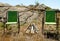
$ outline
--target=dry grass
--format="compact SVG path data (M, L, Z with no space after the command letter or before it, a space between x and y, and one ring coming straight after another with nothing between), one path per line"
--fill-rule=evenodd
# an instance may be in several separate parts
M44 35L42 35L42 24L40 24L40 21L37 21L35 20L35 21L33 21L32 23L35 23L36 26L37 26L37 29L38 29L38 33L34 33L34 34L27 34L25 32L30 23L26 23L26 24L24 24L23 26L20 26L20 33L19 34L17 34L14 36L14 33L11 34L11 35L6 34L5 32L4 36L0 36L0 41L50 41L50 40L48 40L44 38ZM51 41L52 41L52 40Z

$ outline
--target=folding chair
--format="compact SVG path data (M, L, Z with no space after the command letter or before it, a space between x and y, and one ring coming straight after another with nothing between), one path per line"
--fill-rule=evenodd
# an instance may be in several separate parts
M7 25L8 25L18 24L17 28L18 26L18 34L20 30L20 28L19 17L18 15L20 14L16 11L8 11L6 15L7 19L6 26L7 29ZM14 28L14 27L13 26L13 28Z
M49 11L45 11L44 16L42 20L44 20L42 22L42 26L43 34L46 35L48 35L46 34L52 32L50 33L54 32L53 33L57 34L58 30L57 31L58 26L57 27L58 22L57 21L58 17L57 19L57 15L56 11L51 10ZM56 28L56 30L52 29L54 30L51 30L50 27L48 27L48 25L50 25L56 25L52 27L55 28ZM47 25L47 26L44 26L46 25ZM45 28L49 28L47 29ZM55 33L55 32L56 32L57 33ZM55 27L55 26L56 26L56 27Z

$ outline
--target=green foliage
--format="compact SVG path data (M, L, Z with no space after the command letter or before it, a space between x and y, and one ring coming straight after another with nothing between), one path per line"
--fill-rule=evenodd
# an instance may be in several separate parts
M1 21L0 23L0 27L3 27L3 23Z
M30 5L28 6L33 7L35 5Z
M0 24L0 29L3 29L4 25L1 21Z
M36 1L35 6L38 6L39 4L39 2L37 2Z
M16 7L20 7L20 5L16 5Z
M46 11L52 10L52 8L48 7L47 6Z

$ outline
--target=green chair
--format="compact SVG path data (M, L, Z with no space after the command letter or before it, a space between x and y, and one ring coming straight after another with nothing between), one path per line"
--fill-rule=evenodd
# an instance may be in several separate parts
M16 11L8 11L6 15L7 17L6 28L8 24L9 25L12 24L10 25L17 24L18 24L18 28L17 26L18 30L18 34L20 29L19 17L18 15L20 14ZM13 26L13 28L14 28L14 27Z

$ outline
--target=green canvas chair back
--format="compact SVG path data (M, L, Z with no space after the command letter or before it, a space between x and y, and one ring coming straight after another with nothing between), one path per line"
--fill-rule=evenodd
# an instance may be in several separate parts
M56 24L56 12L54 11L46 11L45 16L45 24Z
M16 24L18 21L18 12L16 11L8 11L7 14L7 23L5 24Z

